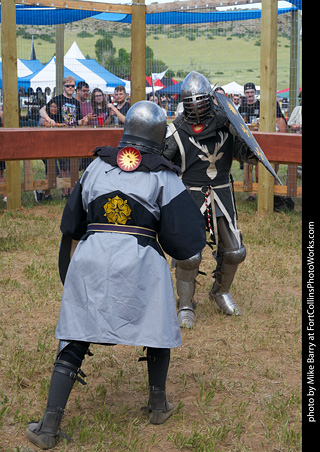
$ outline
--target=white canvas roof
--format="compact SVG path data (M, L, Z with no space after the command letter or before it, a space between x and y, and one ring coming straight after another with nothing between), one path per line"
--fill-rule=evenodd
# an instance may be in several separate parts
M244 94L243 85L238 84L238 83L234 81L222 86L223 89L225 90L226 94L239 94L243 95Z
M18 81L18 87L23 86L27 90L30 86L35 91L39 87L44 91L48 86L52 92L56 85L56 60L54 56L42 69L35 72L24 77L20 77ZM76 80L76 82L84 80L76 74L72 72L65 67L64 70L64 76L72 75Z
M74 41L67 53L65 54L64 58L67 59L85 59L85 56L84 56L76 42Z

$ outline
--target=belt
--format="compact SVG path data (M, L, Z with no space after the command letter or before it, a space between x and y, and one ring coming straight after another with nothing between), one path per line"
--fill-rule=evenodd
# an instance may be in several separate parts
M151 238L156 239L156 231L147 228L135 226L115 224L92 223L87 226L87 232L112 232L128 234L139 235L145 236Z

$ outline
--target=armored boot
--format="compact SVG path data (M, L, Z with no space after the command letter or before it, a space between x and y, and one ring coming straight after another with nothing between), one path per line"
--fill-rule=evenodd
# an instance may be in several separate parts
M42 418L38 423L34 421L31 422L26 430L26 435L29 440L33 443L40 448L44 450L50 449L56 446L59 437L70 440L71 439L68 435L64 434L60 431L60 426L62 418L64 411L62 408L57 408L53 409L47 408Z
M235 231L231 231L230 226L225 217L219 217L217 220L219 240L217 251L217 255L213 254L218 263L214 272L215 281L209 294L210 299L212 299L223 313L227 315L242 315L241 311L236 305L229 292L231 286L239 264L245 260L246 254L246 250L242 243L242 239L240 231L235 235Z
M50 449L56 446L59 437L69 440L71 439L68 435L64 434L60 431L60 426L66 404L74 384L76 380L83 384L87 383L77 375L79 374L85 378L85 374L81 371L80 366L85 355L88 351L88 347L83 346L81 343L71 342L60 352L54 364L54 368L50 384L47 406L43 416L39 422L31 421L26 430L26 437L33 443L40 448L45 450Z
M166 392L157 386L149 386L149 398L148 405L141 408L142 410L150 413L149 419L152 424L162 424L172 415L173 409L173 404L166 399Z
M220 254L221 259L219 263L219 257L217 268L215 271L215 281L209 293L210 299L214 301L219 309L226 315L242 315L241 311L236 305L229 292L232 283L239 263L243 261L245 257L245 249L243 245L239 250L225 250Z
M176 285L178 297L177 303L178 313L178 319L180 327L192 328L194 326L196 302L193 298L194 297L196 282L196 278L198 274L201 261L201 253L198 253L194 256L185 260L176 260Z

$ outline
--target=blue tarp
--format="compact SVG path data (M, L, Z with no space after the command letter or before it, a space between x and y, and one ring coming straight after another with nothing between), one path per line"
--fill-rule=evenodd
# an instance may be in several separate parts
M121 85L125 86L125 82L110 72L102 66L95 60L91 59L79 59L78 61L88 69L106 81L106 86L111 87L118 87L116 86Z
M32 74L37 71L41 70L43 68L43 64L38 60L28 60L20 59L21 62L27 67L32 71ZM0 89L2 89L2 62L0 62Z
M30 60L20 59L21 62L33 73L42 69L44 65L38 60Z
M181 86L182 82L178 82L180 83L174 84L172 85L161 89L156 92L160 95L166 94L164 95L171 94L181 94Z
M90 11L67 9L59 9L48 7L20 5L16 5L16 23L20 25L47 25L64 24L82 20L89 17L93 17L100 20L111 21L126 23L131 23L132 15L112 13L98 13L95 11ZM261 10L235 10L237 11L205 12L175 12L177 11L146 14L146 24L168 24L173 25L178 24L205 23L256 19L261 17ZM302 9L302 0L295 0L290 2L297 6L293 8L282 8L278 10L278 14L283 14L297 9ZM0 23L1 21L1 10L0 12Z
M238 21L261 18L261 10L240 10L236 11L206 12L189 12L177 11L147 14L146 17L146 25L169 25L186 24L209 23L217 22ZM104 20L108 20L108 13L102 13L94 16L95 19ZM278 14L283 14L296 9L297 8L282 8L278 10ZM119 21L123 23L131 23L132 16L128 14L125 18Z

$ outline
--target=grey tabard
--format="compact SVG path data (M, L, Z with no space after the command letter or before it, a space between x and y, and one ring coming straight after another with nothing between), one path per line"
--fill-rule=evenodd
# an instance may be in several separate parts
M172 170L145 172L141 171L125 172L97 157L87 169L78 183L66 205L61 224L62 234L80 241L71 260L65 279L60 314L56 330L56 338L62 340L76 340L97 343L107 343L166 348L181 346L180 330L177 319L171 273L164 252L178 259L188 259L205 246L205 229L202 215L177 175ZM151 229L157 232L158 240L140 235L112 232L86 232L87 225L94 223L117 223Z

